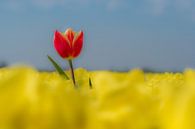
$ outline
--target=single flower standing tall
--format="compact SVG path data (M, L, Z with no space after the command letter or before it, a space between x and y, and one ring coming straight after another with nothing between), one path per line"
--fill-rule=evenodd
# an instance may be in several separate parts
M71 28L69 28L63 33L56 30L54 36L54 46L59 55L64 59L67 59L69 63L71 71L72 78L74 86L77 87L75 79L73 63L72 62L73 59L79 56L83 46L83 31L78 32L74 32Z

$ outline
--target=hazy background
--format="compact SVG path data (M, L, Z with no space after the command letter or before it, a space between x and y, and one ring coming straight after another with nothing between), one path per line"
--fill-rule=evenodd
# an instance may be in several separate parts
M67 67L67 63L58 56L53 47L53 34L56 29L63 31L70 26L77 31L81 29L84 30L85 36L84 48L79 58L75 60L76 67L84 67L88 69L104 69L125 70L137 67L148 68L154 70L169 70L173 71L178 70L182 70L188 67L195 68L195 0L0 0L0 62L11 65L14 64L27 64L40 69L52 69L52 66L46 57L47 53L55 59L59 61L63 67Z

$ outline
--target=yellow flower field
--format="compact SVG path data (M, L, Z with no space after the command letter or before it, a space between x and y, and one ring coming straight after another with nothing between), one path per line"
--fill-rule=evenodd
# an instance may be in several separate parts
M89 72L81 68L75 70L77 82L80 88L76 89L74 88L71 80L65 80L55 72L39 72L34 69L26 67L0 68L0 129L195 129L195 71L191 70L187 70L182 73L143 73L140 69L135 69L125 73L105 71L97 71ZM93 89L89 89L88 78L90 76L93 83Z

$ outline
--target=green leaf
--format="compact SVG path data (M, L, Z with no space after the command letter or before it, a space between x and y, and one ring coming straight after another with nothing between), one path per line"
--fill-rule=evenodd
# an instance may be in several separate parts
M65 78L65 79L69 80L69 78L60 66L48 55L49 56L47 56L49 60L53 65L59 74Z
M93 89L93 85L90 77L89 78L89 83L90 89Z

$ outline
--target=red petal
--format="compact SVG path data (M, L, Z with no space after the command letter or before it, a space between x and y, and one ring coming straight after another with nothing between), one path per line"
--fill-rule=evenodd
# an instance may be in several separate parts
M70 28L68 28L65 33L65 35L68 39L70 43L71 47L72 46L75 32Z
M79 32L77 36L74 38L73 45L73 53L72 55L75 59L75 57L79 56L80 53L82 49L83 45L83 35L84 35L82 31L80 32Z
M54 37L54 46L56 50L62 58L68 58L71 54L72 50L71 52L71 48L68 42L65 38L60 32L56 31Z

